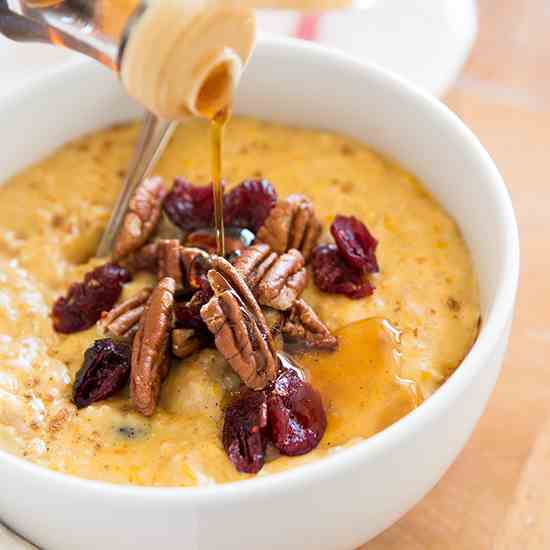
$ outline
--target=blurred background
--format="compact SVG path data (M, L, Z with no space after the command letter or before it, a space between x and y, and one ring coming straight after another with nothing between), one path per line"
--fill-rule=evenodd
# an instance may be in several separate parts
M499 543L518 507L526 486L535 478L544 481L550 477L550 456L540 461L541 442L550 440L550 428L546 421L549 414L550 358L550 182L547 166L550 154L550 0L364 0L354 3L359 12L326 15L262 12L258 19L263 30L296 36L346 50L361 59L372 60L393 70L441 98L471 127L496 161L508 184L519 220L522 243L522 269L518 308L509 352L501 378L485 414L468 446L440 483L413 511L367 546L363 550L461 550L525 548L529 546L507 546ZM57 49L31 45L15 45L0 37L0 62L3 74L0 95L59 64L83 62L78 56ZM527 512L524 528L532 521L535 529L542 509L535 501Z
M476 36L477 26L475 0L424 0L420 1L400 0L337 0L331 4L353 4L351 9L337 10L322 14L303 14L288 10L258 10L258 22L261 30L315 41L327 46L341 49L361 59L375 62L396 72L434 94L440 96L452 85L465 62ZM2 94L11 87L20 84L22 80L62 63L79 62L82 58L74 53L33 44L14 44L0 35L0 58L2 62ZM309 0L292 0L298 3L313 5ZM257 3L270 4L263 0Z
M364 550L485 550L546 549L540 533L549 531L550 456L548 452L550 400L550 182L548 174L550 155L550 2L546 0L478 0L479 33L464 69L443 99L476 134L495 160L510 190L519 222L522 258L519 297L509 350L501 377L484 415L465 450L440 483L413 511L367 546ZM547 495L544 502L529 494L534 483Z

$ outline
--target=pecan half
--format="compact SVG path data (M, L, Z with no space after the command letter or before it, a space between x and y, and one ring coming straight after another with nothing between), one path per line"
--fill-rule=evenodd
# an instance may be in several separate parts
M233 264L235 268L244 279L251 289L255 289L257 285L263 278L269 269L275 262L278 256L267 243L257 243L243 250L240 256L236 258Z
M321 225L315 214L311 201L302 195L295 194L290 196L285 200L279 202L271 211L268 217L257 233L258 240L267 243L277 252L281 254L293 248L299 250L307 261L321 234Z
M289 196L287 200L294 205L295 211L289 237L288 249L297 249L301 251L304 258L307 261L320 236L322 229L321 224L317 218L311 201L304 196L296 194Z
M105 335L121 338L130 338L134 336L137 331L140 319L145 309L145 305L151 293L152 288L144 288L139 293L116 306L108 312L103 312L100 322L100 327Z
M144 180L137 188L131 200L121 228L114 243L113 252L113 259L118 260L128 255L143 246L155 230L161 217L163 201L166 195L166 190L162 178L156 177Z
M292 249L277 258L275 262L270 268L256 287L255 293L260 304L284 311L290 309L303 292L307 285L307 272L304 266L305 262L301 253L294 249Z
M146 305L146 309L141 318L138 330L133 343L131 365L131 394L135 409L146 416L151 416L155 411L159 398L162 380L168 372L167 346L173 319L174 296L176 285L172 278L166 277L159 282L157 286L152 292Z
M311 307L303 300L297 300L291 310L288 318L284 324L282 329L283 333L291 338L299 340L303 340L306 346L319 349L330 350L335 350L338 345L338 340L320 319Z
M180 242L174 239L168 240L160 240L158 243L158 276L159 280L168 277L174 279L177 288L182 286L182 270L181 266L182 254L181 255L182 248Z
M292 249L287 253L280 255L272 251L270 246L264 243L259 243L246 248L234 262L234 267L245 280L248 285L253 291L260 304L284 311L290 309L295 301L300 297L307 285L307 272L304 266L305 262L303 256L299 251Z
M156 272L158 268L158 241L155 241L144 246L133 252L120 261L120 265L124 267L133 274L140 271L145 271Z
M291 225L295 210L295 206L287 200L282 200L277 203L270 213L268 217L258 231L256 235L258 240L269 244L272 249L279 253L283 253L287 250Z
M235 268L223 258L213 257L212 262L213 269L209 271L208 278L215 295L201 310L201 317L215 337L216 347L248 387L256 390L263 389L276 377L277 363L275 346L263 314L251 291Z
M172 342L172 354L181 359L187 358L200 349L201 345L200 340L196 337L194 329L174 329L171 334Z

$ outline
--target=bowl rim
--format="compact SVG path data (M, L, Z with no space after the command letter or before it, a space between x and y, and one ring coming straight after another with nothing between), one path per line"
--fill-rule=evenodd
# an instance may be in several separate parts
M325 63L344 65L357 71L368 73L370 79L420 103L453 128L483 164L484 172L482 180L494 187L498 202L497 206L508 222L505 228L506 255L503 262L495 296L476 342L460 365L441 387L417 408L381 432L348 447L343 447L313 462L291 468L285 471L227 483L193 487L134 486L87 479L49 469L0 449L0 461L28 476L40 477L62 486L65 490L95 493L112 497L145 497L150 501L192 501L196 505L207 502L215 495L217 504L261 493L277 494L286 491L288 487L303 488L312 483L318 483L345 470L351 469L368 458L385 453L397 446L402 438L419 432L433 416L441 413L449 402L453 402L474 379L493 353L494 345L504 334L514 308L519 276L519 238L516 219L508 190L493 160L470 129L451 111L433 96L395 74L372 63L357 60L347 54L316 44L262 33L259 42L260 47L273 48L286 53L323 56ZM87 73L91 62L78 60L61 66L35 78L25 80L23 85L0 98L0 112L32 99L51 80L75 77L73 73Z

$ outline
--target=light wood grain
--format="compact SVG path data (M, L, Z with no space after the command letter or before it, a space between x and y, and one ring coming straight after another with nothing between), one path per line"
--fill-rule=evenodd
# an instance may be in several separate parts
M498 534L492 550L516 550L522 548L533 550L548 550L550 546L550 494L548 483L550 476L550 421L548 421L539 434L535 445L531 453L520 479L515 497Z

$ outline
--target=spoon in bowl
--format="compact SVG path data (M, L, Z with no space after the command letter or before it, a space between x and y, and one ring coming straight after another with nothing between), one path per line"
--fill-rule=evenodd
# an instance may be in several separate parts
M155 165L169 142L173 132L177 126L177 122L164 120L149 112L145 118L139 139L133 155L123 187L97 250L97 257L104 257L110 254L117 234L121 226L130 201L138 185L149 176Z

